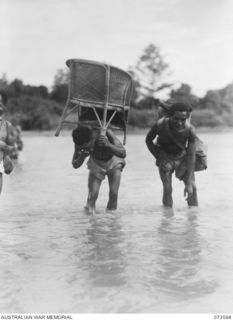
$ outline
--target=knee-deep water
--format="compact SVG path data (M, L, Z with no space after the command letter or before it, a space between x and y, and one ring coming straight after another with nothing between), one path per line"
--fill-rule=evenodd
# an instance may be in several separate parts
M208 145L208 171L196 173L199 202L199 208L188 208L184 199L182 183L173 178L173 191L174 207L172 211L161 206L162 188L155 162L144 144L145 134L129 134L127 138L127 164L123 172L119 196L118 210L114 213L105 213L108 193L107 181L103 182L97 204L97 212L94 217L86 215L83 210L87 195L87 181L88 171L85 164L78 170L73 169L71 163L73 148L71 136L62 136L58 137L37 135L24 137L25 148L20 155L13 173L9 176L4 176L3 190L0 201L0 312L13 313L176 313L232 313L233 281L233 187L232 180L233 132L203 133L199 135Z

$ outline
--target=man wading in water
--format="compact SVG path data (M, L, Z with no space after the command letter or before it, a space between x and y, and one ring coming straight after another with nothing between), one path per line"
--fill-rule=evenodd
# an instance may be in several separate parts
M184 103L178 102L172 105L169 111L169 116L159 119L151 129L146 137L146 143L149 150L156 159L156 164L158 167L161 180L163 184L163 203L165 207L173 207L172 190L172 174L175 172L176 177L184 182L185 187L184 192L184 196L187 196L187 201L189 206L197 206L198 204L197 193L194 174L195 166L195 142L196 136L194 127L187 121L192 110L189 106ZM156 143L152 142L157 136Z
M4 120L5 105L7 101L7 96L5 92L1 90L0 93L0 195L2 190L3 177L3 173L7 174L11 173L13 169L13 165L10 157L10 153L14 150L14 141L13 130L12 126L9 121Z
M109 200L107 206L107 210L116 210L117 208L118 192L121 178L121 174L125 164L126 151L122 144L110 129L107 129L106 136L100 134L100 130L92 129L88 127L79 127L72 131L73 140L75 145L75 150L72 161L72 164L75 169L79 168L83 163L86 157L90 156L87 165L89 170L88 185L88 196L87 203L85 208L88 213L95 213L95 205L99 192L101 184L106 175L108 177L109 189Z

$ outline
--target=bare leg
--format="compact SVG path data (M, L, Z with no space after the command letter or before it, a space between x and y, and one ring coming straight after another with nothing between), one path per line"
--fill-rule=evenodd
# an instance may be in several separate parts
M162 181L163 185L163 202L164 206L168 207L172 207L173 206L172 191L172 173L168 171L168 173L166 170L166 172L159 168L160 177Z
M88 191L87 208L89 212L90 213L94 213L95 209L95 204L98 197L101 184L102 181L96 178L96 177L89 173L88 182Z
M108 211L109 210L115 210L117 209L118 193L120 184L121 176L121 169L117 168L119 169L115 169L111 170L108 174L109 188L109 198L107 206Z
M192 179L193 192L192 196L187 198L188 207L189 206L198 206L197 188L196 187L195 180L195 176L193 172ZM183 180L185 185L186 185L187 177L185 176Z

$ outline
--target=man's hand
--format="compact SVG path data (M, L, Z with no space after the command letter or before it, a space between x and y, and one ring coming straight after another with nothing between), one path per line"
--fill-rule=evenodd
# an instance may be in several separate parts
M82 145L83 146L75 144L75 150L73 155L72 162L73 168L78 169L83 163L86 157L89 156L90 153L88 149L84 148L86 146Z
M192 197L193 193L193 187L191 183L187 183L184 190L184 198L187 194L186 200L190 199Z
M106 136L102 135L101 135L97 138L97 142L96 140L98 146L103 147L108 147L110 143Z

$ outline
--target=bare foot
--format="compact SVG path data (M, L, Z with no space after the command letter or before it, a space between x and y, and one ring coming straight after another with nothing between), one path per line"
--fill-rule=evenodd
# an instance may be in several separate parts
M87 205L83 207L85 208L84 209L85 213L90 215L92 215L90 214L95 215L95 208L91 207Z

